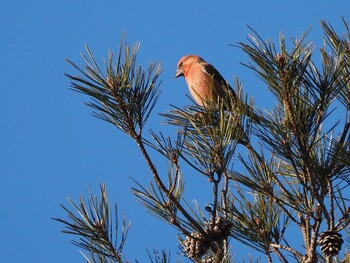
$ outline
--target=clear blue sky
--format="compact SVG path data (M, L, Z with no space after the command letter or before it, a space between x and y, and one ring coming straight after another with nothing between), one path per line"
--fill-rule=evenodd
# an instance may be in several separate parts
M183 55L193 53L200 55L215 66L232 84L232 76L238 75L243 82L245 91L255 98L257 106L262 107L266 101L264 85L246 68L239 64L249 60L240 50L229 45L245 40L249 31L246 25L252 26L262 37L277 40L280 32L284 32L288 40L290 36L299 36L312 25L312 30L308 37L319 46L322 42L322 33L319 24L320 19L325 19L342 31L341 16L349 21L350 1L301 0L287 1L268 0L262 1L223 1L191 0L165 1L107 0L14 1L4 0L1 5L0 28L0 69L1 81L0 114L1 125L0 134L0 262L85 262L77 248L68 243L71 237L60 233L62 226L49 217L66 217L59 204L67 204L66 195L77 201L81 193L87 194L88 184L97 195L99 182L106 182L111 202L118 202L120 213L124 212L132 225L126 248L126 256L131 261L147 262L146 249L171 249L174 263L177 256L176 231L151 215L136 201L130 190L134 184L130 177L143 182L150 181L150 174L134 143L114 127L92 117L90 109L82 104L86 97L68 90L69 82L63 73L76 73L63 59L67 57L78 63L82 62L80 55L86 43L101 63L108 50L117 50L122 31L127 32L127 42L141 41L138 63L146 66L151 61L163 61L162 94L154 113L165 112L171 104L180 106L190 103L184 79L173 79L177 61ZM206 181L200 177L189 173L185 175L190 198L202 194L201 190ZM148 126L156 130L166 130L160 117L155 114ZM250 251L234 242L240 260ZM155 155L159 167L166 167L166 163Z

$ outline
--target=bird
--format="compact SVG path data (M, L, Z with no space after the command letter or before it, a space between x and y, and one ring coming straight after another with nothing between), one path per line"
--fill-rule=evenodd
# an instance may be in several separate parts
M215 67L207 62L198 55L190 54L191 55L186 55L180 58L178 62L175 77L176 78L183 76L187 83L190 93L197 104L203 107L210 105L218 106L220 102L223 102L223 106L225 110L233 111L237 112L237 110L244 115L248 115L253 122L260 124L265 120L262 117L256 114L251 106L243 102L237 103L238 99L235 92L229 84ZM237 107L237 104L244 106L242 107Z
M233 90L217 69L212 65L207 62L201 57L196 55L191 54L182 57L178 62L175 77L176 78L183 76L187 83L191 96L194 98L195 102L201 106L205 106L209 103L217 103L219 99L225 99L225 97L231 95L235 98L237 96Z

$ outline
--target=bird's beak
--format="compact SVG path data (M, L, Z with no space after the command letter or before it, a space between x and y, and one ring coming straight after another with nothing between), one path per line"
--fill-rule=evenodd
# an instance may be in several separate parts
M181 76L184 76L183 71L179 69L177 69L175 76L175 78L177 78Z

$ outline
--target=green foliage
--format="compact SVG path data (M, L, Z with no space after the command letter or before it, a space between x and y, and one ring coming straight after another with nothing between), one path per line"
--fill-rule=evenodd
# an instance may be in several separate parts
M128 232L131 224L127 224L125 218L123 220L121 230L119 227L118 221L117 204L114 208L114 212L112 212L108 200L106 187L104 184L100 184L101 199L93 195L89 189L89 197L87 205L82 195L80 198L79 204L74 203L71 199L68 198L69 203L71 204L75 211L73 211L62 205L62 208L68 213L68 219L65 220L58 218L53 219L64 224L66 229L61 232L68 234L74 235L79 237L79 241L73 240L72 243L77 246L88 251L92 259L89 259L83 254L87 262L116 262L120 263L125 261L122 260L123 251Z
M185 257L194 262L233 262L235 249L242 243L265 255L268 262L278 261L287 262L291 258L298 262L335 262L343 240L341 234L350 224L350 208L348 196L344 195L350 184L350 32L345 21L346 34L340 37L328 23L322 21L321 25L325 32L324 45L320 50L322 64L318 67L312 59L315 53L314 46L306 41L307 32L299 39L294 39L289 48L283 34L280 38L279 48L269 40L265 41L254 31L246 43L239 43L239 47L249 56L251 62L244 64L261 78L276 101L276 105L263 114L247 103L242 84L237 77L235 81L236 97L228 90L225 99L201 107L197 105L182 108L174 107L162 115L168 125L176 127L178 133L175 140L161 133L150 131L150 140L142 132L159 96L159 82L160 68L153 62L146 71L135 65L138 43L131 49L122 42L116 62L110 53L103 74L88 48L89 59L83 55L86 65L81 68L69 61L79 72L80 76L67 75L72 81L72 88L90 97L92 101L87 104L93 108L95 116L114 125L135 140L150 170L153 179L148 187L137 182L132 190L138 201L152 213L177 229L180 249ZM70 220L55 219L67 225L68 233L83 236L83 241L74 243L91 252L92 262L104 262L104 256L120 263L126 235L122 235L119 249L106 243L112 237L99 234L98 222L111 221L104 205L92 201L88 210L82 199L80 206L73 204L79 216L65 208ZM206 197L209 205L202 207L194 201L192 206L182 197L188 189L182 176L183 165L207 178L212 194ZM155 150L169 163L168 176L162 176L149 154L149 150ZM164 250L160 256L157 252L149 253L151 262L169 262L169 257ZM299 231L301 237L300 244L289 240L289 231ZM209 218L205 217L204 209L208 212ZM318 248L323 243L323 250Z
M74 76L66 74L72 81L72 89L89 96L93 100L86 104L94 109L94 116L113 124L122 131L134 137L140 136L143 128L155 105L160 94L157 81L161 71L160 65L153 63L149 65L148 70L143 70L140 66L136 66L136 58L140 43L136 43L132 48L123 43L124 35L121 40L120 49L116 60L114 63L113 53L108 53L108 61L105 61L105 68L106 74L102 72L88 46L86 49L88 56L82 55L86 64L82 69L71 61L67 60L73 67L77 69L81 76Z

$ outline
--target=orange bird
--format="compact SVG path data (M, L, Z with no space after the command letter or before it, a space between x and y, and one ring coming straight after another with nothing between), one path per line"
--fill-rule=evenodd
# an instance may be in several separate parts
M184 76L191 94L194 99L200 106L204 106L208 102L212 102L216 103L220 99L225 99L229 92L235 97L235 93L216 68L197 55L188 55L182 57L178 62L176 71L175 78L182 76Z

